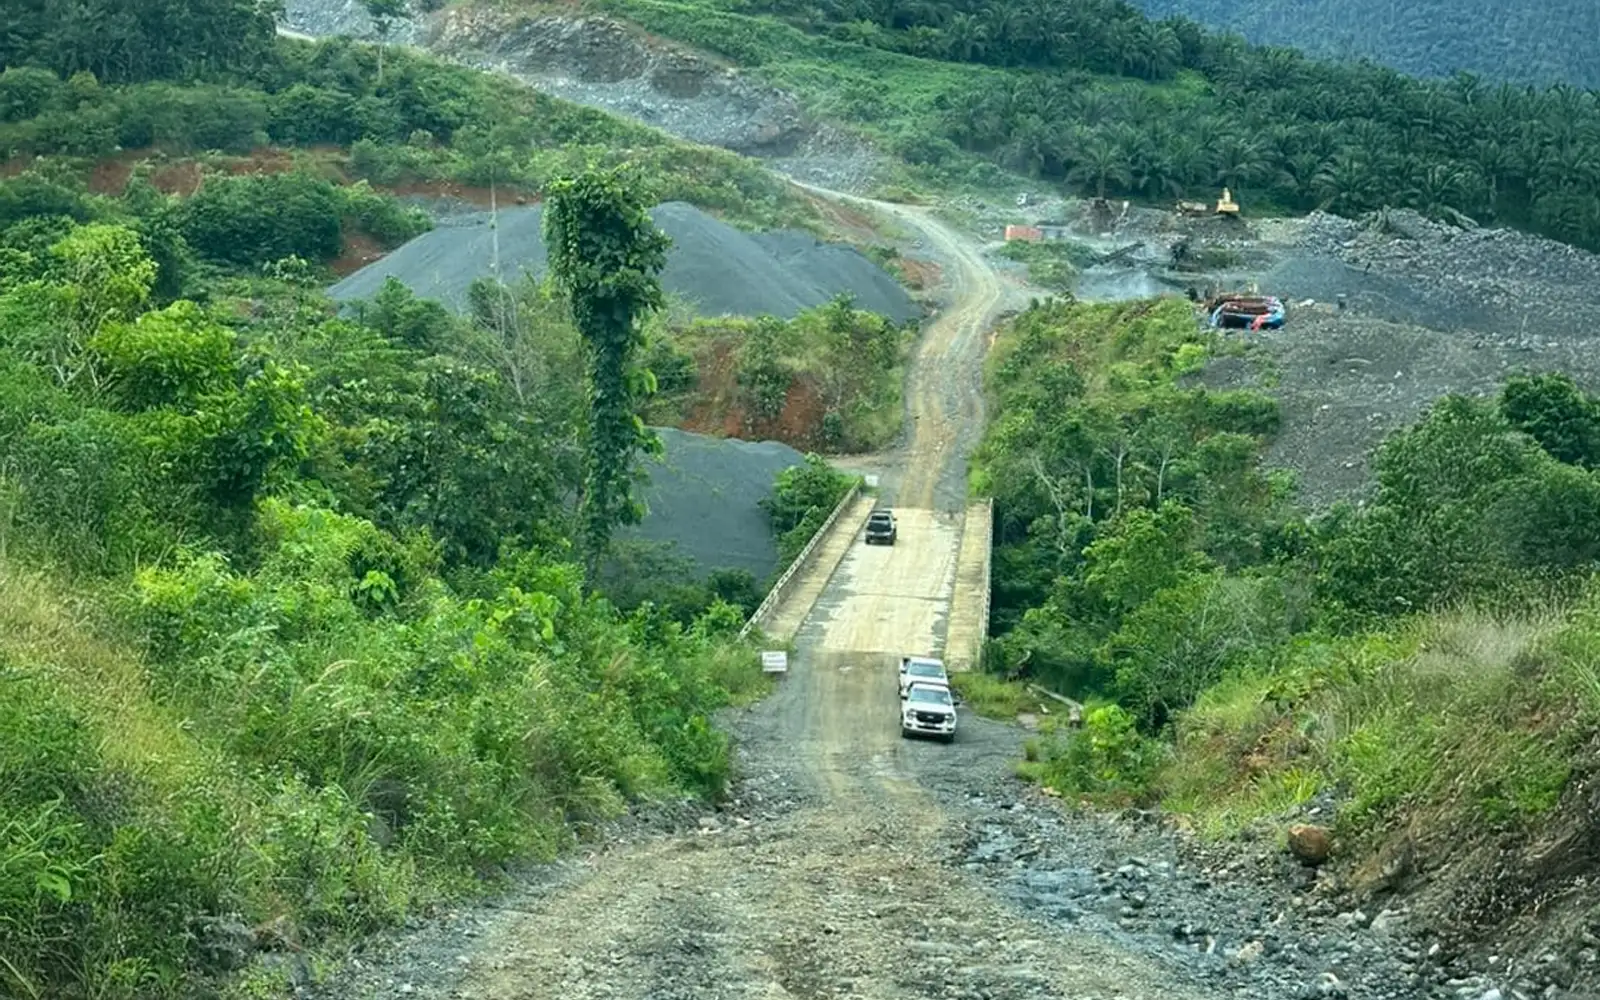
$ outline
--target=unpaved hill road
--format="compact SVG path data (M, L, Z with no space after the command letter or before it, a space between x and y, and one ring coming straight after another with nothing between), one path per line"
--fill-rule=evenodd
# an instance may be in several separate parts
M924 332L912 364L907 387L907 412L911 427L906 447L887 455L849 464L871 468L882 476L884 498L901 508L936 510L953 515L963 511L966 498L965 457L981 436L983 425L982 364L988 333L1009 289L975 243L939 220L925 207L879 201L832 191L792 179L790 183L824 197L871 208L916 229L944 268L946 307Z
M1197 1000L1214 994L1175 981L1172 975L1109 939L1032 919L1001 899L985 881L959 867L960 802L927 790L924 775L958 776L976 791L1003 782L1004 762L1019 750L1014 730L974 723L954 746L902 741L898 731L893 652L934 648L949 602L959 531L960 494L939 495L940 472L961 471L960 445L976 430L978 360L985 326L999 298L996 279L955 235L930 219L907 218L960 262L955 306L927 332L914 365L909 405L917 416L900 482L901 540L895 547L850 546L796 637L797 655L778 693L733 722L741 740L741 783L730 811L691 832L612 847L583 865L560 885L499 912L457 964L467 971L427 976L420 987L402 972L359 992L501 1000L720 1000L724 998L920 998Z

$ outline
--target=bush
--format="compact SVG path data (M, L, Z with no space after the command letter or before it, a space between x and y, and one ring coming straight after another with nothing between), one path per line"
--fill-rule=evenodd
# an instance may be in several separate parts
M1142 736L1138 731L1132 715L1113 703L1089 708L1084 714L1082 728L1056 728L1047 742L1039 766L1030 769L1042 783L1066 796L1104 805L1121 805L1145 800L1150 795L1150 782L1164 752L1163 746Z
M316 260L329 260L338 255L342 249L341 203L332 184L301 172L278 175L214 176L183 206L179 221L188 243L201 255L216 261L243 267L256 267L291 255Z
M818 455L808 454L803 463L780 472L770 496L762 500L761 506L766 511L779 538L780 561L785 564L792 562L810 541L853 483L852 479L834 470Z

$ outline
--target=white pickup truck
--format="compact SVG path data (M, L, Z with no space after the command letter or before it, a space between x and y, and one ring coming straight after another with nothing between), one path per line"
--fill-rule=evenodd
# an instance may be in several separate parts
M923 682L949 686L949 679L944 664L938 658L918 656L901 656L899 664L899 695L902 700L906 698L909 686L916 682Z
M901 705L901 729L904 739L916 735L929 735L937 737L945 742L952 742L955 738L957 719L955 700L949 687L941 684L917 681L911 684Z

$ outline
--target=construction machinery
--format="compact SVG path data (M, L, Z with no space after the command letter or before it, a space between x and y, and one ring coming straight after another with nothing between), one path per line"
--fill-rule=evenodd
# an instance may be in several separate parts
M1239 218L1240 206L1233 198L1230 189L1224 188L1220 197L1214 205L1203 202L1181 200L1177 202L1177 211L1179 215L1188 217L1221 216Z
M1205 300L1204 309L1209 325L1214 328L1259 330L1281 328L1286 320L1286 309L1281 300L1274 296L1251 293L1223 293L1211 296Z

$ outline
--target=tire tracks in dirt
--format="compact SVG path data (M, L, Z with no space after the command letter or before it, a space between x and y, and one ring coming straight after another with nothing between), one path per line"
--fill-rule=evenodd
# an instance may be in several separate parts
M733 722L744 739L734 811L689 833L604 850L576 879L499 920L466 964L472 968L443 995L470 1000L608 1000L836 998L846 1000L1107 998L1193 1000L1212 995L1171 981L1161 969L1109 942L1026 916L956 864L955 808L927 788L922 776L960 766L962 741L1018 740L1009 728L978 727L951 747L903 740L898 732L895 651L934 648L948 608L960 535L964 448L982 431L979 376L985 331L1002 297L998 278L959 236L920 209L878 204L916 228L951 261L953 303L925 332L912 362L907 405L914 419L905 447L885 461L886 472L898 472L896 505L903 515L897 546L852 545L837 565L821 563L823 578L793 592L820 596L811 609L787 609L799 626L790 671L775 694ZM749 820L750 802L779 788L800 788L797 805Z

